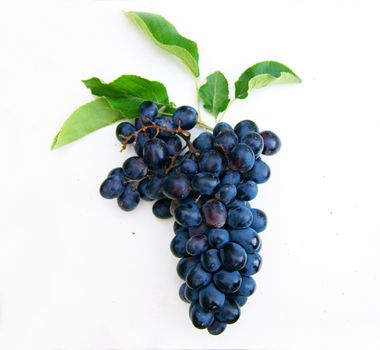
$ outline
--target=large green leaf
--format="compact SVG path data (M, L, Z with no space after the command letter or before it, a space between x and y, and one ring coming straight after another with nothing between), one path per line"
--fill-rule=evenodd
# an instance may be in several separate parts
M143 12L127 12L126 15L151 38L158 46L176 56L186 65L195 77L199 76L198 58L199 60L197 44L193 41L181 36L173 25L160 15Z
M300 83L301 79L290 69L286 66L278 62L272 61L264 61L254 65L245 70L235 83L235 98L243 99L247 97L249 92L255 89L261 88L271 84L294 83Z
M91 102L84 104L73 112L64 123L61 128L61 129L55 137L51 146L52 150L72 142L96 130L111 124L123 118L122 114L111 107L105 98L100 98Z
M229 102L229 95L228 82L224 75L219 71L217 71L207 77L207 81L204 85L200 87L199 93L204 103L204 108L217 118L219 113L224 111L227 107Z
M83 82L91 91L95 96L104 96L113 108L119 110L127 119L134 119L138 117L138 108L141 103L148 100L156 103L159 108L170 105L169 100L165 86L159 82L151 81L141 77L133 75L124 75L110 83L105 83L97 78L92 78L88 80L83 80Z

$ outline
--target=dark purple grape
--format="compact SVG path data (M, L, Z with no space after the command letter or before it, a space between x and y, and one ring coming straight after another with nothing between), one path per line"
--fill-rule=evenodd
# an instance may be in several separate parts
M228 218L227 222L230 227L236 229L240 229L247 228L252 224L253 218L252 214L249 208L240 206L242 207L237 207L229 210L228 213Z
M162 183L164 179L162 176L158 175L154 175L149 178L147 185L147 193L146 193L149 198L156 199L161 199L165 197L162 192L161 189Z
M259 158L258 158L253 166L251 170L244 174L242 174L244 179L251 180L259 184L265 183L270 177L271 172L269 166L263 161Z
M253 199L257 196L258 191L258 187L256 183L253 181L247 180L249 181L244 181L240 183L237 187L237 195L236 197L240 200L245 201L249 201Z
M244 121L240 121L235 127L234 130L235 132L238 136L240 140L247 134L251 132L257 132L259 131L257 126L253 121L249 120L242 120Z
M234 323L239 319L240 315L240 308L237 303L233 300L229 299L226 299L225 303L222 309L215 314L216 319L224 323L230 324Z
M196 149L200 152L203 153L212 149L213 148L214 138L212 134L208 132L202 132L202 133L198 135L198 137L194 139L193 144Z
M196 302L199 300L199 290L189 288L186 284L186 287L184 291L185 298L191 303Z
M190 311L189 312L190 318L194 326L195 327L199 329L204 329L211 325L214 319L214 314L205 310L197 303L192 303L190 307Z
M223 203L217 200L213 199L211 199L204 204L202 208L202 212L205 224L209 226L215 228L219 228L223 227L226 222L227 216L227 212L226 208Z
M192 236L204 234L206 234L210 231L210 227L203 223L200 224L200 225L193 227L191 227L187 230L189 230L189 235Z
M116 129L116 135L117 139L121 142L123 142L129 137L136 132L136 130L135 126L128 122L123 122L119 124ZM128 140L127 144L130 144L134 142L135 138L136 137L132 137Z
M136 156L128 158L125 162L124 161L123 167L126 177L132 180L138 180L143 178L147 175L148 169L148 168L143 159L137 156Z
M229 164L232 170L238 171L241 173L245 173L250 170L254 166L255 160L255 156L250 147L242 143L238 143L232 150L229 156Z
M211 195L216 187L219 183L219 181L218 177L212 174L208 173L198 173L192 178L192 182L191 182L193 190L197 191L200 194L207 195Z
M176 135L169 137L165 140L165 141L169 155L170 156L174 156L178 154L181 150L182 148L182 143L180 138Z
M181 126L181 129L185 130L189 130L193 128L196 124L197 123L198 115L197 111L192 107L188 106L181 106L176 109L173 114L173 124L177 127Z
M185 295L186 283L184 283L180 286L179 291L179 296L181 300L187 303L188 303L190 302L186 299Z
M235 185L230 184L226 184L226 185L219 186L215 192L214 195L216 199L222 202L226 205L233 201L237 194L237 190L235 186Z
M262 137L259 133L255 132L251 132L241 137L241 142L246 144L251 148L254 153L256 158L258 158L261 154L263 150L264 146L264 141Z
M116 176L120 178L122 180L124 180L125 176L125 174L124 170L120 167L116 168L115 168L109 172L108 177L112 176Z
M136 140L134 148L136 153L141 157L143 156L143 147L145 143L146 142L151 139L151 138L147 132L140 132L137 136L137 140Z
M176 221L182 226L187 228L191 227L195 227L201 224L202 220L201 213L197 205L193 202L185 202L179 205L178 205L174 212L174 216Z
M188 239L186 246L186 250L189 255L194 256L199 255L206 251L209 247L207 237L206 235L196 235L198 236L193 236Z
M246 265L247 259L247 254L243 247L238 244L233 242L229 242L222 247L220 251L220 258L225 268L231 271L238 271L242 269Z
M136 208L140 201L140 197L139 193L136 188L131 185L132 184L127 184L123 193L118 197L117 202L120 208L125 211L131 211Z
M199 303L205 310L215 312L219 310L224 306L225 300L225 294L220 291L215 287L213 283L210 283L199 291Z
M171 200L167 198L162 198L164 199L157 200L154 204L152 208L153 214L158 218L163 219L167 219L172 217L171 213L170 212L170 208Z
M226 230L221 228L219 229L211 229L208 234L208 239L210 246L219 249L224 246L224 245L230 241L229 232Z
M149 197L148 189L149 179L146 178L139 182L138 187L139 188L137 188L140 195L140 198L146 201L153 201L153 198Z
M201 264L204 269L209 272L215 272L220 268L222 263L221 262L219 258L219 251L216 249L210 249L206 251L201 255Z
M227 170L223 177L221 184L225 185L226 184L231 184L236 186L239 185L240 181L241 181L241 177L239 172L231 170Z
M108 199L112 199L116 198L122 194L124 190L125 186L123 183L123 180L118 176L114 175L106 178L103 182L100 187L100 193L102 197Z
M224 269L221 270L213 274L213 281L219 290L223 292L228 294L236 292L240 287L242 281L242 277L238 271L228 271Z
M256 283L254 279L252 277L248 276L242 276L242 282L239 290L235 293L241 296L247 297L251 295L255 292L256 288Z
M261 248L261 240L259 236L256 231L254 231L251 227L243 229L237 230L231 230L229 234L230 234L230 240L237 243L243 247L248 254L254 253L260 250Z
M254 208L250 210L253 216L253 220L251 225L250 227L258 233L259 233L265 230L267 226L267 217L265 213L262 210Z
M198 164L195 160L191 159L185 159L182 163L180 169L181 173L188 175L193 175L197 173L198 171Z
M226 328L227 326L226 324L219 321L215 319L212 323L212 324L207 327L208 332L212 335L218 335L222 333Z
M225 122L220 122L216 124L213 130L213 136L216 137L221 131L226 130L233 130L232 126L229 124Z
M198 264L193 267L188 273L186 278L186 282L189 288L196 289L201 288L207 285L211 280L211 274L206 271L202 268L200 264Z
M223 152L227 154L233 149L238 142L238 138L234 131L229 129L225 129L218 133L214 140L214 148Z
M174 130L175 128L172 120L168 118L164 117L159 117L161 118L157 118L155 122L158 126L168 129ZM171 137L175 134L174 133L166 130L160 130L158 134L158 137L164 139L162 140L167 140L167 138Z
M162 184L162 191L166 197L176 200L183 200L189 195L190 191L190 182L189 178L185 175L178 174L178 175L173 174L166 177Z
M141 118L144 123L148 123L155 120L158 113L158 108L156 104L154 102L150 101L144 101L146 102L141 103L139 107L139 113Z
M211 150L201 154L199 158L199 168L201 172L204 172L211 173L218 176L221 174L224 169L225 165L225 160L222 154L215 150Z
M280 139L274 132L270 131L264 131L260 133L264 141L264 145L263 152L261 152L265 155L272 155L277 154L281 147L281 141Z
M176 270L179 277L183 280L185 280L190 270L199 263L199 256L194 256L196 257L185 257L180 259L177 264Z
M164 166L167 162L169 158L169 154L168 149L166 144L163 140L156 138L150 140L145 142L143 148L143 157L145 162L151 169L160 168Z
M243 275L253 275L257 273L261 268L262 263L262 259L260 255L257 253L253 253L255 254L248 254L247 258L247 262L246 266L239 272Z
M186 250L186 246L188 238L188 234L186 233L177 233L173 238L170 245L171 252L177 257L182 258L180 257L185 257L187 254Z

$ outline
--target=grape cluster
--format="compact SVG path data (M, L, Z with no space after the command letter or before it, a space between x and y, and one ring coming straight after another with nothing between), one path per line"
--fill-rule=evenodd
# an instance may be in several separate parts
M228 324L236 322L240 315L240 309L256 289L256 283L252 276L260 270L262 262L260 233L267 227L267 216L262 210L251 207L250 203L258 194L258 186L270 178L270 167L261 159L261 155L273 155L279 151L281 143L277 135L270 131L259 132L257 125L251 120L243 120L233 128L227 123L219 122L211 132L203 132L191 142L189 131L196 125L198 117L196 110L188 106L179 107L173 113L172 118L161 116L155 103L147 101L140 105L140 116L134 123L124 122L117 126L116 135L124 148L130 143L138 155L127 159L121 168L113 169L100 187L101 196L108 199L116 198L121 209L127 211L133 210L141 200L154 201L153 212L160 219L175 217L174 234L170 248L173 254L178 258L177 273L184 282L179 289L179 297L190 305L190 318L194 326L215 335L222 333Z

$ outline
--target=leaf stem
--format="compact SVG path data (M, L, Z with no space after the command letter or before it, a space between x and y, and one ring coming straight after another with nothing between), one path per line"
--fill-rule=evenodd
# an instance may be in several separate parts
M203 121L199 120L198 119L197 125L198 125L203 128L209 131L212 131L213 129L212 127L204 123Z

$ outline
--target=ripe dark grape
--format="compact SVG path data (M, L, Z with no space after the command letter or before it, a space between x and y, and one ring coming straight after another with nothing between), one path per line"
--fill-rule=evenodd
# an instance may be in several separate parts
M156 117L158 113L158 108L156 104L150 101L144 101L139 107L139 109L140 117L143 123L148 123L155 120Z
M181 127L181 129L188 130L192 129L196 124L197 123L198 115L197 111L192 107L188 106L181 106L174 111L173 116L173 122L176 127Z
M281 143L280 139L274 132L270 131L264 131L259 134L262 136L264 142L263 153L265 155L273 155L277 153L280 149L281 147Z
M133 143L135 139L135 137L128 138L130 137L130 136L134 134L136 130L135 126L128 122L123 122L119 124L116 129L116 136L119 141L122 142L129 138L130 139L126 142L129 144Z
M253 217L252 223L250 227L258 233L259 233L265 230L267 226L267 217L265 213L262 210L254 208L250 210L252 211L251 212Z
M123 169L125 173L125 175L128 179L135 180L143 179L147 174L148 170L148 166L145 164L144 160L140 157L134 156L136 157L131 157L126 160L123 164Z
M198 135L198 136L193 142L194 147L198 150L203 153L212 149L214 145L214 138L212 134L208 132L202 132L202 133Z
M215 312L219 310L224 306L225 300L225 294L217 289L212 282L200 290L199 295L199 304L206 310Z
M257 126L253 121L249 120L242 120L244 121L240 121L235 127L234 130L235 132L238 136L240 140L247 134L251 132L258 132L259 130Z
M146 164L152 169L157 168L163 167L167 162L169 157L169 153L168 148L166 144L162 139L155 138L145 142L143 148L143 157Z
M160 199L155 202L152 208L153 214L158 218L164 219L171 218L172 216L170 212L170 208L171 200L167 198L162 198L164 199Z
M253 181L247 180L249 181L244 181L240 183L237 187L237 198L244 201L248 201L252 200L257 196L258 190L257 184Z
M100 193L102 197L108 199L112 199L116 198L122 194L124 190L125 186L124 187L123 181L119 176L115 175L111 175L105 180L103 182L100 187Z
M189 315L194 326L215 335L222 333L228 324L236 322L240 316L240 308L256 290L256 281L251 277L261 269L262 259L259 253L262 246L260 234L267 227L267 216L262 210L251 207L250 201L256 198L259 184L266 182L270 176L270 167L260 158L278 152L282 144L277 135L270 131L259 132L256 124L249 120L240 121L235 127L223 122L217 123L212 132L202 132L191 142L189 130L195 126L198 120L197 110L188 106L181 106L175 110L172 117L162 117L155 102L147 101L141 104L135 125L124 121L116 127L116 135L123 147L134 147L137 154L125 160L123 167L112 169L99 188L103 198L115 199L122 210L129 211L135 208L141 199L154 202L152 209L154 216L163 219L174 217L173 230L175 234L170 242L170 251L179 259L177 265L177 275L184 281L178 291L181 300L191 304Z
M131 211L136 208L140 201L140 197L139 193L135 187L130 184L127 184L122 194L118 197L117 202L120 208L125 211Z

